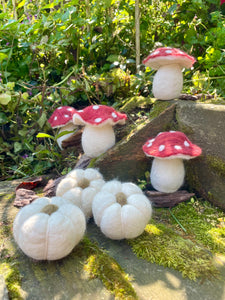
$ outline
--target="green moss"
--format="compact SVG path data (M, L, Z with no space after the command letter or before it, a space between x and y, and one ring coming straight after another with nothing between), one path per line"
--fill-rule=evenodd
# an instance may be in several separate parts
M225 177L225 162L219 158L214 156L208 155L206 157L207 162L209 165L219 176L224 177Z
M183 276L191 279L195 279L199 277L211 277L217 275L219 272L213 262L214 257L218 255L223 255L225 251L225 213L218 208L214 207L208 202L192 198L189 202L181 203L170 211L173 213L171 214L169 209L164 208L155 210L154 218L151 223L147 225L144 233L139 237L128 242L138 257L164 266L173 268L181 272Z
M75 249L73 253L80 257L87 258L83 268L87 271L91 278L95 277L99 278L108 290L115 295L116 299L138 299L137 295L130 282L130 278L113 258L108 255L106 251L101 248L99 248L97 244L93 243L86 237Z
M204 249L193 243L191 240L183 238L172 230L160 223L155 223L146 225L145 232L141 236L133 240L129 240L129 244L131 245L134 252L138 257L163 266L175 269L182 273L183 277L187 277L190 279L195 280L200 277L208 277L216 276L218 272L212 261L212 256Z
M153 118L159 117L157 116L169 107L169 106L173 104L173 102L169 101L156 100L150 112L150 119L155 119Z
M192 199L193 200L186 203L181 203L176 207L172 209L174 215L178 218L182 225L186 228L188 236L194 241L200 244L210 251L214 253L221 253L221 254L225 252L225 237L223 236L224 228L224 222L222 221L225 217L225 213L221 210L213 206L207 201L196 200ZM221 231L221 235L216 238L214 237L215 228L217 233ZM174 226L175 222L174 219L170 215L170 221Z
M137 96L135 96L124 100L121 107L120 106L120 110L124 111L128 113L133 111L137 108L139 109L143 109L153 104L155 100L149 97Z
M9 295L9 298L12 299L22 300L23 298L21 295L20 290L21 280L22 278L17 267L19 265L14 260L10 259L9 262L3 262L0 267L0 274L3 274L8 291Z
M4 223L6 222L2 222L0 230L0 236L3 237L8 237L11 233L11 226L7 224Z
M92 158L88 165L88 168L94 168L95 166L96 161L100 158L100 156L96 158Z

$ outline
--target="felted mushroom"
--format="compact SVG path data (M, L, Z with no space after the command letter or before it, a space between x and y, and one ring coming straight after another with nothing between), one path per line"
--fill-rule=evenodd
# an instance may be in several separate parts
M185 134L179 131L170 131L168 132L162 132L158 134L155 138L148 139L146 143L143 146L143 150L146 155L150 157L154 157L152 164L150 176L152 186L157 190L161 192L172 193L178 190L182 185L184 181L185 171L183 161L183 159L191 159L200 155L202 151L200 147L194 144L189 140Z
M183 87L183 79L182 68L191 68L195 62L195 58L180 50L180 49L168 47L162 47L155 50L143 60L143 64L153 69L158 70L155 75L153 81L152 90L154 97L163 100L170 100L179 97Z
M73 123L73 118L72 120L73 114L77 111L75 108L68 106L61 106L56 109L51 116L48 121L53 129L57 128L61 128L60 129L58 133L59 134L63 132L70 131L72 132L66 133L58 138L57 137L57 142L61 150L62 150L62 142L67 139L74 134L74 131L77 126L76 127Z
M113 128L114 125L119 124L124 124L127 118L126 114L121 113L117 111L111 107L104 105L92 105L78 111L73 114L73 123L76 125L83 125L85 126L83 131L81 140L84 153L90 157L96 157L105 152L112 147L115 143L115 134Z

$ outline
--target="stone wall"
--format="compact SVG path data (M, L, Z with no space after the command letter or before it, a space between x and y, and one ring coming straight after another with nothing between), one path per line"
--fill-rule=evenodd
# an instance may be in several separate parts
M200 103L186 102L179 101L176 106L176 118L178 125L178 130L182 131L187 134L191 141L192 141L202 148L202 155L198 158L186 162L186 181L191 191L195 191L200 196L210 201L221 208L225 209L225 106L223 105L204 104Z

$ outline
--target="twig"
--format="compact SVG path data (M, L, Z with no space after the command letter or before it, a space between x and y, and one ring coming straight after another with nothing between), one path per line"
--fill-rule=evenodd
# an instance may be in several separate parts
M175 216L172 212L170 208L169 207L169 211L171 215L181 228L186 234L187 232L187 231Z

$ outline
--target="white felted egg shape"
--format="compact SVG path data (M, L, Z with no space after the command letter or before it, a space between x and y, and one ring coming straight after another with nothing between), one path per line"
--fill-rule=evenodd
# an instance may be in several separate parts
M72 250L80 241L83 237L86 229L86 222L85 217L81 209L60 197L55 197L51 198L43 197L44 198L39 198L30 204L22 208L16 216L13 225L13 232L14 238L18 245L25 254L30 257L37 260L55 260L60 259L68 255Z
M92 203L93 199L97 192L99 192L101 188L105 182L101 174L97 170L92 168L85 169L87 170L79 169L75 169L67 174L65 178L61 180L56 190L56 196L60 196L74 204L78 206L84 213L87 219L92 216Z
M112 239L118 240L123 239L129 239L134 238L142 234L152 215L152 210L151 203L138 186L132 183L122 183L116 180L113 180L105 183L100 192L95 195L92 206L93 215L95 222L100 228L104 235Z

